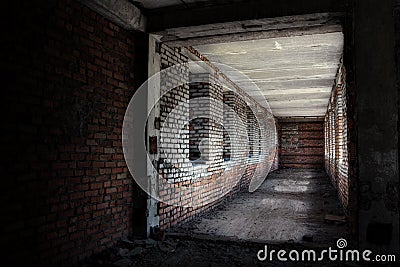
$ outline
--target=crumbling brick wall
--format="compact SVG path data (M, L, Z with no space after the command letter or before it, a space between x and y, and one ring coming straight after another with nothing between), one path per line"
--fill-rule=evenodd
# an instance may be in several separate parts
M187 140L189 136L189 129L187 124L189 113L189 106L187 102L189 99L189 85L185 82L189 77L189 71L186 66L179 75L175 75L171 72L161 72L161 88L160 109L161 124L160 143L160 153L161 151L160 162L163 176L167 179L178 179L185 178L185 174L179 171L189 167L189 144ZM180 53L178 49L173 49L163 44L160 49L161 61L161 69L165 69L188 61L187 57ZM184 124L184 128L178 128Z
M177 224L194 218L206 211L214 208L221 202L242 190L248 190L250 182L254 175L266 175L265 169L273 159L274 153L265 158L259 156L265 154L265 146L268 138L274 138L272 130L261 137L259 132L259 126L251 112L249 105L256 106L262 112L268 112L256 102L243 93L235 89L222 87L222 80L227 81L216 71L189 74L189 69L183 67L179 72L183 74L175 84L173 79L165 84L175 88L166 94L161 85L161 129L160 152L167 157L160 160L158 184L160 200L158 207L159 223L161 228L168 228ZM176 64L188 62L180 48L171 48L161 43L160 53L162 69L172 67ZM229 139L227 131L230 127L235 129L237 134L235 144L236 153L232 154L229 147ZM210 143L206 147L199 162L200 153L196 148L203 139L208 139ZM191 119L201 117L200 110L205 108L212 119L205 118ZM195 101L199 97L210 97L212 101L199 104ZM167 116L181 128L178 135L179 129L174 128L174 123L169 125L164 123ZM175 106L181 106L186 110L180 110L179 114L170 114ZM187 79L192 82L187 85L180 84L180 78ZM234 111L237 117L233 116L228 110ZM266 115L262 120L268 120Z
M222 88L209 73L197 73L195 74L190 74L190 102L189 106L190 134L189 140L190 148L190 160L196 162L211 161L212 168L214 167L218 168L223 162L223 133L224 129L222 124L223 114L223 92ZM205 140L209 140L213 142L202 142ZM202 151L198 150L200 146L204 150Z
M347 211L349 196L349 184L348 180L349 166L348 128L347 115L347 101L346 78L345 68L342 65L339 70L337 79L333 88L324 123L325 151L325 169L331 179L332 183L338 191L339 198L341 201L343 206Z
M316 119L303 120L292 118L284 119L282 118L278 120L279 148L279 164L280 168L323 168L323 158L324 152L323 145L323 121Z
M5 206L2 210L6 215L2 217L2 241L11 251L6 253L14 266L26 264L43 266L56 265L62 262L68 265L114 244L118 239L131 233L134 218L133 209L133 183L125 163L121 143L121 130L125 110L135 90L134 76L136 51L135 46L136 36L112 23L75 1L62 0L58 1L25 2L25 7L9 11L19 24L11 24L10 32L4 33L7 37L3 43L10 53L2 53L1 70L3 81L2 97L4 110L3 153L9 155L4 159L3 180L1 201Z

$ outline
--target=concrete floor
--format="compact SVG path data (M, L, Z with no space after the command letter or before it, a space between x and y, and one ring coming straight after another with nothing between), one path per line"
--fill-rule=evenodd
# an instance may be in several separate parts
M305 235L312 237L312 242L319 244L333 244L337 239L347 237L345 224L324 224L324 218L326 214L344 215L334 188L331 185L329 179L323 170L289 169L272 172L260 188L254 193L245 192L235 197L230 201L199 219L183 225L178 228L173 229L173 233L195 234L216 236L233 240L264 241L293 242L301 242Z

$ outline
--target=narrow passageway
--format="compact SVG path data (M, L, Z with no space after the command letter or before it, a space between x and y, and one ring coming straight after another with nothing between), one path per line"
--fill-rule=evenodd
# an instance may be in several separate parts
M244 240L295 242L307 241L317 243L331 243L342 237L346 237L346 227L344 223L330 221L325 218L327 214L329 219L330 215L343 215L342 208L336 193L327 176L323 170L311 169L281 169L270 174L260 188L253 193L244 192L205 216L195 221L185 224L173 230L177 232L201 234Z

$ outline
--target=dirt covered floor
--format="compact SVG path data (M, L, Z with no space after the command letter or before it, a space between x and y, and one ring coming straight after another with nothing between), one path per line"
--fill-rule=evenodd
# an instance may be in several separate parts
M296 249L300 250L314 248L316 251L330 247L336 248L336 241L340 238L347 238L345 222L334 220L343 217L342 209L334 189L331 185L329 179L322 170L297 170L289 169L274 172L270 174L260 188L254 193L244 192L237 195L217 208L196 220L171 229L167 233L164 241L155 241L151 239L125 241L86 262L83 266L266 266L357 266L340 262L333 263L328 261L318 262L281 262L276 259L263 261L258 260L257 253L267 245L269 250L276 249L283 249L287 250ZM334 221L325 219L327 215L333 217Z
M309 241L321 244L333 244L338 238L347 238L346 225L340 219L345 220L342 208L336 193L327 176L323 170L290 169L276 171L270 174L262 185L253 193L246 192L242 193L229 202L203 217L174 229L173 232L203 234L227 237L240 240L294 242Z
M207 239L188 237L167 236L166 240L158 242L150 239L146 240L138 240L128 243L121 242L118 246L109 249L103 253L85 261L82 266L88 267L97 266L118 266L122 267L135 266L141 267L150 266L188 266L192 267L243 266L362 266L352 262L332 262L327 259L320 261L293 261L289 260L285 262L280 261L275 257L271 260L267 259L263 261L258 260L257 253L262 250L267 246L268 251L284 249L289 252L292 250L302 251L306 249L312 249L319 253L324 247L307 244L290 243L272 244L249 242L240 242L211 238Z

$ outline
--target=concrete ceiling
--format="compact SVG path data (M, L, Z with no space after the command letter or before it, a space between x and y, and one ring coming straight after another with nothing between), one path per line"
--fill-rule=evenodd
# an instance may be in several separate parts
M178 0L140 0L136 1L131 1L146 9L153 9L165 7L170 6L180 5L183 4L182 1Z
M181 6L190 7L202 5L208 5L225 4L235 2L240 2L244 0L241 0L208 0L133 0L130 2L132 2L146 9L155 9L173 6Z
M258 86L269 103L273 114L277 117L293 117L297 116L312 117L324 116L327 108L330 95L341 59L343 48L343 32L328 33L264 39L192 46L210 61L225 64L238 70L249 77L251 82L222 67L221 70L233 81L251 95L254 91L253 82Z
M210 24L240 21L256 20L267 18L277 18L279 17L321 13L340 13L345 12L348 5L347 0L284 0L275 1L255 0L158 0L129 0L144 11L147 19L147 32L154 33L174 28L196 26Z
M342 13L317 13L309 14L249 20L247 20L219 23L194 26L174 28L167 29L163 31L152 33L161 36L161 41L170 46L189 46L209 44L224 43L261 39L266 39L282 37L287 37L301 35L307 35L342 31L341 22L343 15Z

